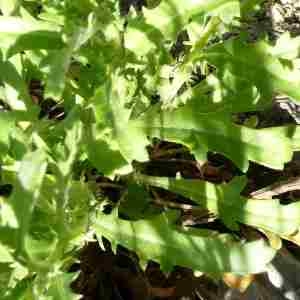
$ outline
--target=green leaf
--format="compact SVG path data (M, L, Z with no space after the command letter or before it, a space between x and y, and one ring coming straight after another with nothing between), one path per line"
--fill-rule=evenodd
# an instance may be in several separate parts
M128 20L128 24L125 35L125 48L133 52L138 56L144 56L153 50L160 49L164 47L165 42L175 41L178 35L188 24L194 18L204 14L207 16L219 16L224 23L229 23L235 18L240 16L240 3L236 0L206 0L198 1L188 0L183 2L179 2L174 0L165 0L160 2L160 4L153 9L143 8L143 17L139 16Z
M5 99L3 99L12 109L16 110L25 111L28 119L34 119L37 115L38 107L33 105L32 100L30 96L25 82L16 66L19 62L16 56L10 60L3 62L0 61L0 68L2 71L0 74L0 79L4 82L5 90Z
M30 50L44 49L51 50L60 49L64 47L64 44L60 33L56 32L48 31L36 31L32 32L23 34L14 40L9 49L7 53L7 58L12 56L23 51Z
M8 17L0 16L0 32L1 34L0 45L2 49L6 50L6 59L7 59L15 54L25 50L38 49L58 49L62 48L64 44L58 27L50 23L34 20L36 19L25 20L25 18L15 17Z
M0 9L4 16L8 16L10 15L18 8L19 4L19 0L0 0Z
M125 107L127 101L130 100L135 91L135 82L126 81L123 77L123 74L113 74L111 80L97 90L92 100L93 108L96 115L96 124L89 127L87 138L87 148L89 157L102 173L110 175L119 168L130 172L131 167L129 165L134 159L144 161L148 159L148 155L146 149L141 145L137 145L133 142L133 138L138 140L141 132L136 128L128 126L131 110ZM111 163L111 158L116 159ZM107 159L110 159L110 166Z
M49 65L49 73L47 77L45 95L47 98L51 98L59 100L61 97L64 90L65 86L66 73L70 65L71 61L72 51L73 50L70 46L61 50L53 51L50 56Z
M14 211L18 224L17 251L23 250L24 244L24 240L29 230L30 222L34 208L39 198L41 188L47 165L45 153L37 149L37 151L26 154L22 161L17 175L18 181L15 186L12 194L10 198L10 203Z
M17 284L11 289L10 289L4 293L6 295L1 299L6 300L23 300L27 299L26 296L26 291L30 289L32 285L33 281L33 277L25 277L17 282Z
M10 228L6 231L8 232L2 232L2 236L1 239L3 239L6 234L11 236L11 228L18 228L19 224L15 214L12 208L8 202L3 199L1 199L1 203L0 220L0 224L3 228L7 229L8 226Z
M87 29L79 26L74 26L74 31L67 39L66 46L60 50L51 53L49 65L50 71L49 71L46 84L45 97L60 99L63 93L66 83L66 74L70 67L71 61L73 54L77 51L95 34L98 29L94 14L89 14L87 22Z
M237 77L249 81L256 86L261 95L269 99L275 93L280 93L288 95L295 100L300 101L300 79L300 72L294 67L292 62L284 62L278 59L273 53L274 52L273 48L263 41L256 43L249 44L238 39L233 39L221 44L218 44L206 50L200 57L207 60L210 64L215 65L220 75L226 72L230 72ZM237 90L243 88L242 86L237 86Z
M281 205L278 199L270 199L262 200L248 199L240 195L240 191L244 188L245 181L243 177L228 184L217 185L200 180L178 179L162 177L153 177L139 174L135 176L137 180L146 184L166 189L183 196L189 198L218 216L230 227L234 229L238 228L237 224L241 223L263 229L274 233L284 237L296 232L300 225L300 202L296 202L288 205Z
M146 7L150 9L152 9L156 7L156 6L160 4L161 0L146 0Z
M77 300L81 298L81 296L73 293L70 286L71 282L73 282L77 274L67 273L62 273L54 275L49 283L49 287L46 296L48 297L44 299L51 300Z
M259 6L265 1L263 0L246 0L242 2L241 7L242 16L244 17L248 15L249 13L253 13L253 9L255 12L255 10L257 11Z
M56 179L47 176L44 179L39 199L32 215L30 226L30 235L27 235L23 245L27 253L27 257L37 268L45 270L49 270L53 269L53 264L56 263L56 268L62 267L66 254L64 253L65 249L71 249L82 244L88 224L89 202L91 195L87 187L84 183L75 181L65 182L60 178Z
M45 97L53 98L56 99L60 99L63 93L65 87L66 81L66 74L70 66L71 62L72 55L75 50L77 50L80 45L81 39L82 41L81 28L77 28L73 35L68 37L67 45L63 49L52 52L50 56L49 65L50 69L48 73L45 92Z
M129 183L118 208L119 214L131 220L136 220L150 217L161 212L161 209L154 206L151 202L151 197L149 193L144 186L139 185L135 183Z
M294 129L294 132L292 137L293 151L299 151L300 149L300 127L298 126L297 125Z
M244 171L248 169L249 160L253 161L271 168L280 169L284 168L284 163L290 160L292 156L292 146L290 138L288 138L288 128L281 128L253 129L242 126L235 125L226 114L219 113L203 114L199 111L200 99L194 99L194 101L190 101L184 106L172 111L164 111L157 107L152 108L137 120L134 120L129 123L129 128L133 127L140 134L135 134L136 143L139 147L143 147L148 143L146 137L149 136L183 144L189 147L200 161L205 159L207 151L212 151L224 154L228 158L232 160L240 169Z
M190 20L194 16L204 13L211 15L221 16L222 20L229 20L230 17L239 17L239 1L233 0L205 0L200 1L186 0L184 3L172 0L167 0L165 1L161 1L160 5L153 9L144 9L143 14L147 23L155 28L164 34L165 39L169 39L174 40L179 32L184 29L184 27Z
M59 31L59 27L51 23L30 19L32 20L26 20L20 17L10 17L0 16L0 23L1 33L5 34L18 35L16 36L21 35L27 33L38 31Z
M300 52L300 37L291 38L290 34L291 33L287 32L283 34L282 34L277 41L275 46L272 50L272 54L276 57L285 59L290 60L296 59L299 56Z
M199 234L177 230L165 214L156 217L148 220L134 221L125 221L120 219L114 214L107 215L103 214L99 214L93 225L99 240L103 236L109 239L113 245L120 244L136 252L142 260L146 261L151 259L161 264L162 268L168 270L177 265L187 267L204 272L215 273L231 272L239 274L248 273L256 273L265 270L266 266L274 256L275 251L269 247L261 240L248 243L235 242L229 235L218 236L201 236L201 230Z
M208 151L222 153L244 171L248 168L249 160L276 169L282 169L285 163L291 159L293 150L288 128L271 128L259 130L235 125L225 113L219 113L203 114L199 108L201 99L193 98L184 106L172 111L162 110L157 106L150 109L142 116L136 120L128 120L129 112L118 101L127 97L124 93L120 93L120 87L126 85L125 81L115 79L118 89L112 91L110 95L101 94L94 100L99 102L97 106L100 131L92 133L88 144L90 149L88 153L96 152L89 156L93 159L93 163L97 161L96 153L99 157L97 165L103 163L105 170L109 170L101 160L102 151L104 160L108 155L107 146L100 151L98 145L111 143L111 154L117 157L119 149L120 153L117 166L121 166L123 157L129 163L134 160L145 161L147 157L146 146L149 142L148 137L162 139L184 144L190 148L199 160L204 160ZM102 141L100 144L95 135L99 136ZM132 141L134 136L134 144Z
M0 161L4 158L8 151L10 144L10 136L14 129L15 125L14 119L11 115L10 113L2 112L0 112Z
M68 119L66 119L64 124L66 133L64 143L64 149L62 155L57 159L58 163L58 167L63 177L70 176L72 169L72 167L79 153L82 139L83 139L83 124L79 119L79 115L78 108L74 108L69 114ZM68 125L68 120L70 122Z
M122 165L122 156L129 164L132 160L147 161L146 146L149 142L148 137L155 137L187 145L194 153L198 160L205 160L207 151L215 151L223 154L237 164L243 171L247 170L250 160L275 169L282 169L285 163L291 159L293 151L288 128L253 129L233 124L229 117L221 113L203 114L199 108L201 99L193 98L184 106L172 111L162 110L156 106L149 110L137 120L128 120L130 112L119 101L126 98L126 94L123 90L127 83L122 79L115 78L111 93L103 91L95 96L98 118L98 129L91 134L88 153L96 152L89 156L98 164L104 164L104 170L110 171L101 160L102 151L104 160L109 153L105 149L112 148L111 154L115 157L119 157L117 167ZM110 143L111 139L111 147L106 146L100 151L98 145ZM97 136L103 141L99 143ZM95 157L98 152L99 158ZM134 143L131 141L134 136ZM97 147L97 150L92 149Z
M112 144L111 140L107 142L101 139L95 140L92 133L88 136L86 136L86 143L85 145L87 150L87 154L89 159L94 166L100 171L107 176L112 176L115 172L122 173L122 169L125 167L126 172L127 172L126 168L128 164L127 162L120 152L118 146L114 147ZM130 171L131 167L127 170Z
M199 101L199 112L205 113L221 111L224 113L232 113L250 111L255 110L261 107L265 107L270 101L260 95L256 87L250 82L237 77L230 73L224 74L212 74L194 87L189 89L177 98L175 102L184 103L187 101Z
M5 263L10 263L14 261L14 259L11 253L11 250L7 248L7 247L1 244L0 245L0 264Z

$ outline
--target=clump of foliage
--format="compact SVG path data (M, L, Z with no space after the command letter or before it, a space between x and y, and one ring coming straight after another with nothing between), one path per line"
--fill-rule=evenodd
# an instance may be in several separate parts
M178 265L213 274L228 272L243 274L263 272L279 248L260 236L248 240L232 233L237 232L241 223L265 232L266 237L292 239L300 225L300 202L283 205L276 199L254 200L241 195L246 180L243 175L223 184L214 184L198 179L150 176L142 173L139 164L149 160L149 146L154 138L184 145L200 161L205 160L208 151L221 154L232 161L242 172L246 172L250 161L280 171L299 147L298 126L286 126L258 129L248 124L235 124L232 114L262 109L270 104L274 95L282 94L300 102L299 39L283 34L274 45L264 37L252 42L240 26L262 1L214 0L199 1L189 0L181 1L175 0L147 1L141 6L123 10L118 0L51 1L47 0L0 0L0 97L1 101L0 124L1 199L0 208L0 299L79 299L69 288L77 274L67 272L76 259L76 251L95 233L100 243L103 236L111 242L113 249L120 244L136 252L142 264L150 260L157 261L165 271ZM185 229L177 225L178 211L153 209L148 186L165 189L189 199L221 220L232 234L194 228ZM97 194L97 184L87 174L92 167L108 178L118 178L118 182L122 182L121 201L113 204L113 211L109 214L102 212L107 200Z

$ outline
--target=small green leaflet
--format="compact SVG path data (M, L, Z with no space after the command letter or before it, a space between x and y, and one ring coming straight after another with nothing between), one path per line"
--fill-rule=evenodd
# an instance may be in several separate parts
M115 213L108 215L99 212L96 218L93 225L99 240L104 236L110 240L114 247L119 244L136 252L142 260L146 261L151 259L159 263L164 270L169 271L174 266L178 265L209 273L217 273L230 272L239 274L250 273L256 273L264 271L267 264L271 261L275 254L274 250L261 240L248 243L235 242L229 235L215 236L207 236L207 234L203 237L199 234L192 233L188 231L178 230L171 223L167 215L163 214L147 220L133 221L126 221L119 219Z
M223 220L225 224L234 229L238 228L237 224L241 223L270 231L281 236L287 236L296 232L300 225L300 202L296 202L288 205L281 205L277 199L272 199L260 200L250 199L240 196L240 192L243 188L245 183L243 178L237 179L228 184L216 185L205 181L193 179L178 179L163 177L155 177L137 174L136 180L146 184L166 189L190 199L196 202L201 206L206 208L210 211L217 215Z

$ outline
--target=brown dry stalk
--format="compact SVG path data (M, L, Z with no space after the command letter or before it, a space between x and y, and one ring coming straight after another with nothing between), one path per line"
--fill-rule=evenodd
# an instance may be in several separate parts
M181 203L177 203L175 202L162 199L161 198L155 190L152 190L152 192L155 197L156 198L152 199L152 202L159 206L177 209L180 209L185 211L190 210L196 211L203 212L203 208L201 208L198 206L187 204Z
M250 194L251 197L257 199L270 199L274 196L277 196L284 193L293 191L298 190L300 190L300 177L293 177L291 178L286 180L280 181L259 190L255 191Z

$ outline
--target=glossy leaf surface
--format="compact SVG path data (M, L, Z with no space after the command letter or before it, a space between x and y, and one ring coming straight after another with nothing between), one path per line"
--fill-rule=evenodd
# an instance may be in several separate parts
M170 270L175 264L210 273L231 272L239 274L261 272L273 257L275 251L269 247L261 240L248 243L242 243L236 242L229 236L225 235L221 236L214 235L210 236L201 236L201 230L197 235L182 231L177 231L172 223L165 214L151 219L138 221L125 221L120 219L114 214L109 215L99 214L95 222L94 227L100 240L103 236L107 238L115 245L119 243L137 253L141 259L146 260L150 259L160 263L163 269ZM258 251L260 255L255 255Z
M286 236L296 232L300 224L300 202L296 202L288 205L280 205L279 200L273 199L258 200L252 199L248 199L240 195L240 191L243 189L244 179L238 179L228 184L217 185L200 180L179 179L159 177L154 177L142 175L137 175L137 180L147 184L166 189L190 199L217 215L230 227L237 229L239 223L241 223L266 230L282 236Z
M272 52L272 48L266 43L262 41L261 42L249 45L239 39L226 42L222 44L218 44L211 48L202 55L208 62L217 67L220 72L230 72L239 78L248 80L256 86L262 95L268 98L274 93L279 92L289 96L295 100L300 101L300 96L299 87L300 83L299 76L299 71L290 63L285 64L276 57ZM280 54L280 48L278 45L277 50Z
M223 154L228 158L235 162L238 167L245 171L248 167L249 160L256 162L275 169L282 169L285 162L291 160L292 150L291 142L288 136L288 131L284 128L271 128L258 130L236 125L224 114L211 114L205 115L198 111L199 104L197 99L189 102L184 106L172 111L162 111L158 108L151 109L147 112L139 119L128 124L144 133L144 136L140 134L135 136L139 140L139 144L146 144L146 136L155 137L183 144L189 147L200 161L205 159L208 150L218 152Z

